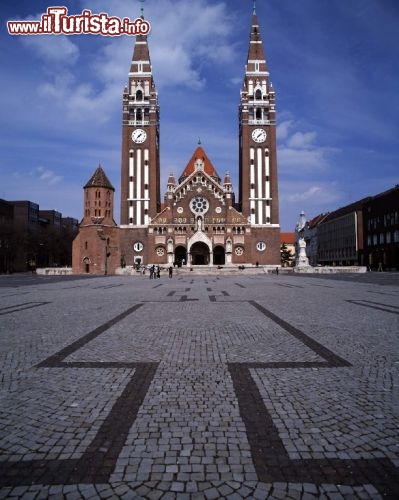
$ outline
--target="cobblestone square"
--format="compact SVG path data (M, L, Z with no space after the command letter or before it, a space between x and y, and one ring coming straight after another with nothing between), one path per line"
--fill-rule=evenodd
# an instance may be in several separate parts
M0 398L0 498L96 498L201 499L278 498L371 499L399 497L399 339L399 275L336 276L248 275L196 275L191 273L151 280L147 276L86 278L78 277L0 276Z

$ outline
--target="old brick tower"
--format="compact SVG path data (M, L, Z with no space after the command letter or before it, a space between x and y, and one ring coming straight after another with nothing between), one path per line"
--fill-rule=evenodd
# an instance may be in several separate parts
M141 35L136 38L128 79L122 98L121 210L119 227L113 221L113 189L102 170L96 172L84 189L86 202L89 185L94 177L103 186L100 199L90 192L91 210L103 211L103 198L112 195L112 211L108 216L100 217L86 211L73 246L73 273L128 273L141 266L156 264L165 267L172 265L187 266L275 266L280 264L276 139L275 92L270 81L255 7L252 18L249 46L239 107L239 195L237 204L229 173L225 172L223 182L200 142L177 180L171 172L161 203L159 142L160 132L158 97L153 76L147 36Z

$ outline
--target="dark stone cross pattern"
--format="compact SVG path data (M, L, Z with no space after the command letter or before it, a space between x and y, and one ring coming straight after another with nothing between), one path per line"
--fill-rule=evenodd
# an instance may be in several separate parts
M399 307L397 306L373 301L365 300L346 300L346 302L357 305L385 312L393 313L394 314L399 315Z
M28 309L39 307L49 304L51 302L24 302L26 303L17 304L12 306L8 306L0 308L0 315L4 315L13 313Z
M321 357L324 361L301 362L227 363L237 398L241 417L244 423L254 465L259 481L270 483L276 482L326 484L344 484L350 486L372 484L384 498L399 498L399 473L390 460L385 458L367 459L290 459L270 414L265 405L259 390L249 370L259 368L331 368L350 367L351 364L253 300L249 304ZM66 358L122 320L142 307L144 303L138 303L38 364L35 368L134 368L134 373L110 411L90 444L80 458L53 460L40 459L27 461L0 463L0 487L39 484L45 485L64 484L96 484L109 482L130 429L135 420L160 363L94 362L66 362ZM212 295L210 301L215 303L217 296Z

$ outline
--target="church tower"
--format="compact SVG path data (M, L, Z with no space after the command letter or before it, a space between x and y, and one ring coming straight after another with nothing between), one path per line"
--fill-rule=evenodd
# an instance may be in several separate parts
M100 164L84 186L84 215L79 227L79 232L73 241L72 256L72 268L74 274L93 274L102 275L113 274L116 268L120 266L119 243L119 229L113 218L114 202L114 188Z
M114 202L114 188L107 177L101 165L98 165L94 173L84 187L84 215L80 225L82 226L95 224L109 226L116 226L113 218Z
M159 211L160 207L160 168L159 145L159 112L158 97L153 77L148 44L147 35L137 35L127 84L123 93L122 153L121 178L121 226L130 227L146 227Z
M266 62L256 9L254 5L249 47L244 79L240 95L239 118L239 193L240 205L243 215L247 217L252 227L278 227L279 222L278 207L278 189L276 147L276 122L275 93L269 78L269 73Z

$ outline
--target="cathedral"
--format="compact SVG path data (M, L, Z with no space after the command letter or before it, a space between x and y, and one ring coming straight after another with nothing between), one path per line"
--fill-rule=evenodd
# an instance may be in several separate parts
M78 234L73 243L73 273L78 274L122 274L141 267L155 264L162 267L179 266L220 266L227 267L280 265L280 239L276 142L276 119L275 92L270 81L255 7L252 18L248 53L240 95L238 136L239 158L238 170L239 192L236 198L228 171L221 177L200 142L178 178L170 173L162 200L160 181L160 111L157 92L153 76L147 35L137 35L128 78L122 97L122 128L120 225L116 224L113 218L115 189L99 165L84 187L84 212Z

